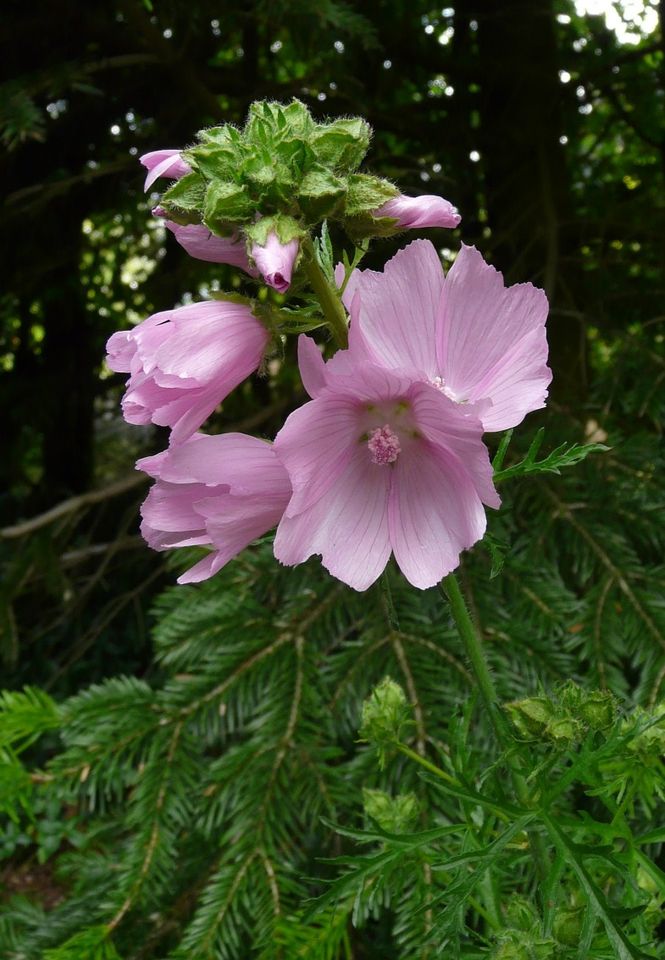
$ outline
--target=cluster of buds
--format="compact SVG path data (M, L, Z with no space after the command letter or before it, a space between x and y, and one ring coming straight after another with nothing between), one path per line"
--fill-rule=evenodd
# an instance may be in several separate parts
M586 736L597 732L606 733L614 724L617 718L618 702L612 694L606 691L586 691L572 681L567 681L551 696L542 695L508 703L504 707L521 740L567 745L579 742Z
M242 131L229 124L200 131L197 144L184 150L157 150L140 158L147 170L146 189L160 176L177 180L163 195L155 212L166 219L166 224L184 248L195 258L232 264L252 275L260 274L266 283L281 293L286 292L302 254L302 244L323 220L339 221L353 241L378 236L389 236L403 229L431 226L455 227L461 220L452 204L438 196L404 197L388 180L357 171L369 147L372 129L361 118L342 118L326 123L316 123L304 104L294 99L288 106L269 102L254 103Z

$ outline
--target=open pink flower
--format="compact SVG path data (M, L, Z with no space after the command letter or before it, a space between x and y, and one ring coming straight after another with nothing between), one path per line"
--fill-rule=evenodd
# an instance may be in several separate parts
M458 565L460 553L482 538L486 524L483 503L497 508L500 502L492 483L492 470L487 450L481 440L482 427L473 407L458 405L431 383L368 362L364 357L354 358L353 348L338 353L326 365L312 339L301 336L299 343L300 367L306 389L315 398L290 415L275 441L275 449L289 475L294 491L275 536L275 557L287 565L297 564L318 553L329 572L359 591L376 581L392 553L407 579L418 588L429 588Z
M140 162L148 171L143 189L147 191L158 178L163 177L178 179L191 172L191 167L182 159L179 149L163 149L146 153L139 158Z
M388 201L374 212L374 217L386 217L397 218L399 227L406 229L416 229L430 227L456 228L461 221L461 217L454 206L447 200L439 196L433 195L424 195L416 197L410 197L401 195Z
M268 234L265 246L254 242L251 251L251 256L266 283L280 293L284 293L289 288L295 263L299 253L299 241L294 239L284 244L280 241L274 230Z
M114 333L107 343L107 363L113 371L131 373L122 402L124 418L130 423L141 424L153 423L172 428L171 443L180 442L197 429L227 395L260 365L269 340L269 333L246 305L213 300L153 314L133 329Z
M264 534L278 523L290 496L291 490L287 474L275 455L271 444L253 437L234 433L212 436L195 434L183 443L154 456L139 460L136 467L157 479L141 508L142 519L141 532L150 546L157 550L196 545L211 546L212 552L177 579L179 583L196 582L209 578L254 540Z
M478 414L486 431L500 431L519 424L527 413L544 406L552 374L547 365L548 349L545 326L548 310L546 293L527 282L505 288L501 274L486 262L475 248L464 245L445 278L436 250L428 240L416 240L403 249L386 264L383 273L357 269L350 278L342 299L349 310L356 299L351 327L351 350L355 356L433 384L457 404L491 400Z

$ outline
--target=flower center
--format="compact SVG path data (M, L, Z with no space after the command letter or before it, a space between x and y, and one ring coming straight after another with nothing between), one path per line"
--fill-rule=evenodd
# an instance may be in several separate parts
M448 387L444 378L439 376L436 376L428 381L450 399L457 403L464 403L468 401L459 398L457 394L449 387Z
M397 459L401 451L401 446L397 435L387 423L383 427L379 427L370 432L367 443L372 461L377 464L383 464L394 463Z

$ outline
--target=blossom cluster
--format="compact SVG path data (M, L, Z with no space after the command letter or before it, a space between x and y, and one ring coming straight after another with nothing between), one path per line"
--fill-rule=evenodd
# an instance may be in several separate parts
M404 576L418 588L432 587L459 564L460 554L483 537L486 525L485 507L500 507L483 433L508 429L545 403L550 378L545 328L548 306L544 292L527 282L506 288L501 275L472 247L463 245L446 276L433 243L419 238L400 250L380 272L338 266L334 278L321 275L347 316L349 342L327 359L315 339L301 334L298 344L299 371L310 400L290 414L273 442L236 433L205 435L198 430L227 395L262 364L275 333L252 302L218 298L153 315L131 330L114 333L108 344L108 366L130 375L122 403L125 420L138 424L154 423L171 428L169 448L136 464L156 481L142 507L142 534L156 550L195 545L210 548L206 556L180 577L180 583L207 579L255 539L276 527L274 554L281 563L294 566L317 554L331 574L358 590L365 590L379 577L392 553ZM162 176L174 180L155 211L191 257L233 265L284 294L301 267L302 247L318 218L337 217L352 235L380 235L410 228L455 227L460 219L452 204L440 197L406 197L378 178L352 172L367 148L369 130L362 121L344 120L325 125L305 122L304 107L255 106L243 135L226 127L207 132L199 148L155 151L140 158L147 170L146 189ZM265 138L275 117L274 161L251 138ZM227 180L230 156L247 171L247 182ZM362 188L364 208L353 207ZM283 158L298 158L284 171Z

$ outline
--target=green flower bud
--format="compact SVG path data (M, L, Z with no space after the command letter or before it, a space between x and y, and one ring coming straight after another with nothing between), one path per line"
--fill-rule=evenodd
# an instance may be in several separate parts
M574 947L578 945L580 940L583 924L583 907L577 908L565 908L557 911L553 921L553 932L556 939L562 944L566 946Z
M406 832L417 818L419 811L419 802L414 793L402 794L393 797L381 790L364 788L362 792L365 813L379 824L381 828L388 832L397 834Z
M602 691L593 691L585 695L579 706L579 717L594 731L605 731L614 724L617 714L617 700L611 693Z
M403 689L389 677L385 677L363 704L361 725L359 733L361 740L367 741L379 747L380 767L385 764L385 749L400 740L404 728L410 721L410 710Z
M505 708L513 724L524 739L531 740L541 739L545 733L549 723L554 719L554 706L551 700L545 697L534 697L506 704Z
M505 910L507 922L513 927L525 932L529 932L535 928L539 922L539 915L533 903L524 897L514 895L510 899Z

